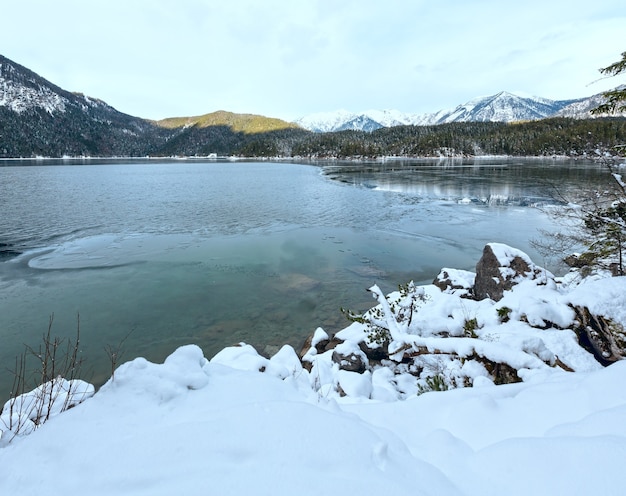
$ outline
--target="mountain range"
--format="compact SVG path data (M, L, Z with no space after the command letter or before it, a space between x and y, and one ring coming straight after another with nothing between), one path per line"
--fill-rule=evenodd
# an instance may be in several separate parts
M525 98L504 92L486 98L478 98L452 109L421 115L389 110L374 110L357 114L344 111L312 115L293 122L251 114L238 114L222 111L191 117L178 117L154 121L122 113L101 100L78 93L68 92L26 68L0 55L0 158L84 156L201 156L214 155L332 157L457 153L499 153L518 154L539 153L584 153L598 145L609 146L607 139L600 139L603 132L596 132L591 140L573 142L566 134L582 132L570 125L558 145L554 146L555 129L563 128L560 124L544 125L542 143L553 143L548 147L527 142L537 133L529 131L524 138L516 138L516 146L492 149L493 135L513 132L484 124L499 124L515 121L535 122L548 117L560 116L572 119L591 117L588 111L602 102L602 94L575 100L554 101L538 98ZM324 133L344 130L365 131L365 136L325 136ZM471 123L476 127L445 129L460 122ZM620 132L610 131L611 140L616 140ZM387 129L394 133L379 134Z
M358 130L370 132L385 127L404 125L436 125L457 122L511 122L537 120L552 117L591 118L590 110L598 106L603 100L602 93L584 98L569 100L553 100L537 97L524 97L503 91L494 95L476 98L453 108L425 114L414 114L393 110L372 110L356 113L340 110L334 112L316 113L297 119L295 123L308 130L315 132L332 132L348 130Z
M101 100L78 93L69 92L46 80L27 68L0 55L0 157L67 156L144 156L148 155L167 156L176 154L185 155L231 154L260 133L278 133L290 130L304 131L295 124L281 120L248 114L237 114L221 111L194 117L171 118L160 121L147 120L122 113Z

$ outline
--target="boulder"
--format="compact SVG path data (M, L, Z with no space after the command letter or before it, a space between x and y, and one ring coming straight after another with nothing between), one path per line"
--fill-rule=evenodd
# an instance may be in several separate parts
M365 355L361 350L344 353L335 349L332 354L332 361L338 364L340 369L345 371L361 373L365 372L368 363Z
M302 358L306 355L311 353L311 350L314 349L314 352L312 354L316 354L323 353L328 345L330 341L330 339L328 335L322 328L318 327L313 334L308 337L303 344L300 350L299 357Z
M475 279L475 274L471 272L463 270L447 268L442 268L440 272L433 281L433 285L439 288L443 293L456 294L462 297L470 297L472 293Z
M585 256L573 253L567 256L562 261L567 265L572 268L576 268L580 269L589 265L589 260Z
M389 358L388 346L388 342L385 342L381 345L374 345L368 346L367 340L359 342L359 347L363 353L367 356L368 360L378 362Z
M495 362L478 356L476 360L483 364L488 372L493 383L497 385L508 384L522 382L522 379L519 377L516 369L505 363Z
M599 315L593 315L587 307L577 306L572 306L576 314L575 321L575 326L573 329L577 336L580 345L594 356L598 362L605 366L609 365L626 357L626 334L623 327L618 323Z
M485 247L481 258L476 266L476 275L474 283L474 299L481 300L487 298L497 301L502 299L504 291L509 290L515 285L525 279L538 280L539 283L545 284L547 278L553 278L552 274L534 264L528 256L523 252L507 245L496 243L489 243Z
M291 273L281 277L281 287L282 291L290 293L306 293L316 288L320 285L320 281L314 279L306 275L297 273Z

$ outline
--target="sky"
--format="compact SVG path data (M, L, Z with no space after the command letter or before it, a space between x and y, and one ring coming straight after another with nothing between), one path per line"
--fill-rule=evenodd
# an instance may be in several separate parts
M218 110L259 114L291 120L313 113L345 109L351 111L394 109L414 113L434 112L502 91L559 100L589 96L624 83L615 78L601 81L598 69L619 60L625 48L626 4L623 0L529 0L520 3L491 0L256 0L34 0L19 2L3 0L0 53L65 89L101 99L122 112L149 119L203 114Z

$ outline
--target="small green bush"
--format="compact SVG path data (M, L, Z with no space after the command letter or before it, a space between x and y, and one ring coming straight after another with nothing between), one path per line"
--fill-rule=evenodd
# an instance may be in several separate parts
M439 374L437 375L428 377L424 380L426 384L418 384L418 390L417 394L419 395L423 394L427 392L436 391L447 391L449 388L447 384L443 375Z
M500 321L500 323L505 323L509 321L512 310L511 308L504 306L497 309L497 314Z
M463 330L464 328L464 335L467 337L473 338L477 338L478 337L475 332L479 327L478 324L476 317L471 319L466 319L464 323Z

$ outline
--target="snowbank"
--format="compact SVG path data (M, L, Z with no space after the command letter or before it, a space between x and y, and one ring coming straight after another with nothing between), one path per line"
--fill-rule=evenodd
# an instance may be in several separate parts
M272 374L240 369L242 354L251 360L256 354L248 347L228 349L217 364L206 360L198 347L191 345L177 349L162 365L139 358L120 366L115 375L93 398L50 420L43 429L0 450L0 493L27 495L189 494L204 490L214 494L327 494L348 489L357 494L426 494L437 495L618 494L622 483L621 468L626 450L626 390L622 387L626 378L626 361L589 373L556 372L541 382L470 388L420 395L401 402L351 402L313 392L299 369L283 380ZM276 370L293 366L293 354L284 352L284 359L275 359Z
M8 400L1 411L0 420L0 447L6 445L16 437L31 434L37 427L42 425L51 418L77 405L94 395L95 389L93 385L78 379L66 380L60 376L39 386L31 391Z

